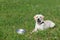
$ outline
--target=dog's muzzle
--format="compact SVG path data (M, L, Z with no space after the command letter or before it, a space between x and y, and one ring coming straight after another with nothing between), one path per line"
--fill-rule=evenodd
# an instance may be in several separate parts
M45 22L43 21L42 23L40 19L37 19L38 24L41 24Z
M38 18L37 21L38 23L42 21Z

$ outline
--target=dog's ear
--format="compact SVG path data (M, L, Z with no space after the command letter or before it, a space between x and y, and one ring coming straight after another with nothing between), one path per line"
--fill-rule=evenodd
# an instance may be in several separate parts
M41 17L44 18L44 16Z
M35 19L36 17L37 16L32 17Z
M35 19L36 18L36 14L33 18Z
M34 18L35 21L37 17L36 15L32 18Z

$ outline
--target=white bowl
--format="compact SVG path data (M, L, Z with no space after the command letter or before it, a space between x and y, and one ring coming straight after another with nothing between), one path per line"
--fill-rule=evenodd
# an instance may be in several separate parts
M24 34L25 32L25 30L23 29L18 29L17 32L19 34Z

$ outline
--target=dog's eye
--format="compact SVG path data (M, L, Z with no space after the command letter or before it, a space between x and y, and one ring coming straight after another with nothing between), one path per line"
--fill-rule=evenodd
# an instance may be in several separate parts
M41 16L40 18L42 18Z

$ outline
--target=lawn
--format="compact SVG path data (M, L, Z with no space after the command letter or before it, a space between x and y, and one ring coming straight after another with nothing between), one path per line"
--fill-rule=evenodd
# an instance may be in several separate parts
M60 25L59 27L60 23L60 0L0 0L0 40L60 40ZM53 21L53 23L54 21L56 25L55 28L49 29L42 31L40 31L37 33L30 34L30 33L34 28L35 22L33 17L35 17L33 16L37 14L43 14L45 16L45 20L47 20L48 19ZM16 30L19 29L22 28L26 30L26 33L23 35L18 34L17 35Z

